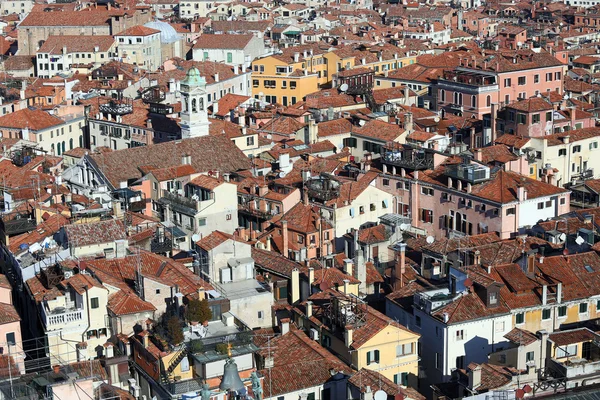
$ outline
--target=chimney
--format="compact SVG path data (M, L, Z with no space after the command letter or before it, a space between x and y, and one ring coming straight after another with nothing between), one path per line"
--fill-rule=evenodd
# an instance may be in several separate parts
M546 305L547 304L548 294L548 289L547 285L543 285L542 290L542 305Z
M291 298L292 304L294 304L299 301L300 297L300 289L299 274L299 270L295 267L292 272L291 285Z
M219 111L219 106L218 101L214 101L216 102L213 102L213 107L212 112L213 110L213 115L217 115L217 114ZM231 122L233 122L232 120Z
M240 70L239 66L237 64L233 66L233 69L234 75L238 75L239 74L239 70Z
M480 255L480 251L478 250L477 249L474 253L474 263L475 265L479 265L481 262Z
M305 186L303 189L303 205L308 206L309 204L308 188Z
M284 335L289 332L290 323L290 319L288 318L282 318L280 321L280 329L281 335Z
M409 134L413 132L414 128L413 121L413 114L409 112L406 112L404 116L404 128Z
M469 372L468 376L469 380L469 387L472 391L481 385L481 369L482 369L480 365L476 365L478 366L473 369L470 369Z
M148 348L149 344L149 332L147 331L143 331L142 334L142 343L144 347L144 348Z
M313 284L315 280L314 272L314 268L310 267L308 269L308 276L309 286Z
M496 137L496 126L497 110L498 106L497 103L492 103L491 106L491 144L494 145Z
M343 282L343 292L346 294L350 294L349 291L349 285L350 281L348 279L344 279Z
M518 200L521 202L527 200L527 191L524 186L518 186L517 189Z
M219 82L219 74L217 71L214 75L214 78L215 82Z
M403 281L403 277L406 271L405 260L406 243L398 243L399 251L399 256L396 264L394 269L395 275L394 286L394 290L398 290L403 287L404 283Z
M570 136L569 135L565 135L567 136L562 137L562 140L564 144L569 144L570 140Z
M114 350L113 346L114 346L112 342L106 342L103 346L105 349L105 356L106 358L110 358L114 357Z
M347 275L352 276L353 272L353 261L350 259L344 259L344 271Z
M562 300L562 284L560 281L558 284L557 282L556 297L556 302L560 304Z
M281 222L282 224L282 228L283 254L287 259L288 255L288 224L286 220L282 220Z
M405 96L404 102L407 107L409 105L410 95L410 87L409 89L406 85L404 91L404 98Z
M476 161L482 161L482 150L479 148L475 149L474 150L474 157Z
M344 333L345 342L345 346L349 348L353 342L353 331L352 327L348 326L346 326L346 329Z
M299 62L300 54L301 53L297 52L295 53L294 54L294 62L297 63Z
M308 318L312 317L312 308L313 304L312 301L307 301L306 304L306 317Z

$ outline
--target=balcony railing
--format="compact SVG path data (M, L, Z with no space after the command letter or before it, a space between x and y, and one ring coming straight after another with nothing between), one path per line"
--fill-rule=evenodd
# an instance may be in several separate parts
M258 217L266 220L271 219L274 214L270 211L257 209L249 205L252 203L244 203L246 204L241 204L238 206L240 212Z
M198 210L198 202L192 199L176 193L172 193L168 191L164 190L163 193L163 197L161 200L181 205L190 209Z
M83 310L73 310L60 313L44 313L46 329L49 330L61 329L65 327L74 323L78 323L83 320Z

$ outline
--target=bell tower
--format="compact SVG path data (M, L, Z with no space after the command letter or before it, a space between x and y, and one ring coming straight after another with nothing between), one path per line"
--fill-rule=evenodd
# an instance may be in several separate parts
M188 70L185 78L181 83L180 87L182 108L180 115L180 122L182 139L204 136L208 135L210 122L208 121L206 83L205 78L200 75L200 71L197 68L193 67Z

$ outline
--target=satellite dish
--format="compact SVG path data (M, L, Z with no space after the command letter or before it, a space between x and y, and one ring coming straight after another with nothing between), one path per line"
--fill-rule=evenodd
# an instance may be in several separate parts
M438 116L437 115L434 119L434 122L438 123L440 121L440 117Z
M575 241L578 245L583 245L581 244L585 243L585 241L581 236L578 236Z
M199 234L195 234L193 235L192 236L192 240L194 243L200 240L201 239Z
M434 242L435 240L433 236L429 236L426 238L426 242L429 244L435 243Z
M347 91L349 87L348 84L345 83L340 86L340 90L341 92L345 92Z
M405 231L406 229L407 231L410 226L409 224L403 223L401 224L399 225L401 226L399 226L401 230Z
M565 233L561 233L558 238L560 239L558 240L564 241L566 239L566 235Z
M388 395L387 394L386 392L382 390L378 390L374 395L374 400L387 400Z

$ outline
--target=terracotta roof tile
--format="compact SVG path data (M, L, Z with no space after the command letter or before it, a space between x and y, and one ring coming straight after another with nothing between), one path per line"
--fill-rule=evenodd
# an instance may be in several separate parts
M109 296L107 307L109 311L118 316L143 312L152 312L156 310L156 307L150 303L143 300L135 294L121 290Z
M125 227L121 221L117 220L108 220L104 221L86 224L72 224L64 227L69 244L76 247L87 246L94 244L113 242L116 240L122 240L126 239Z

